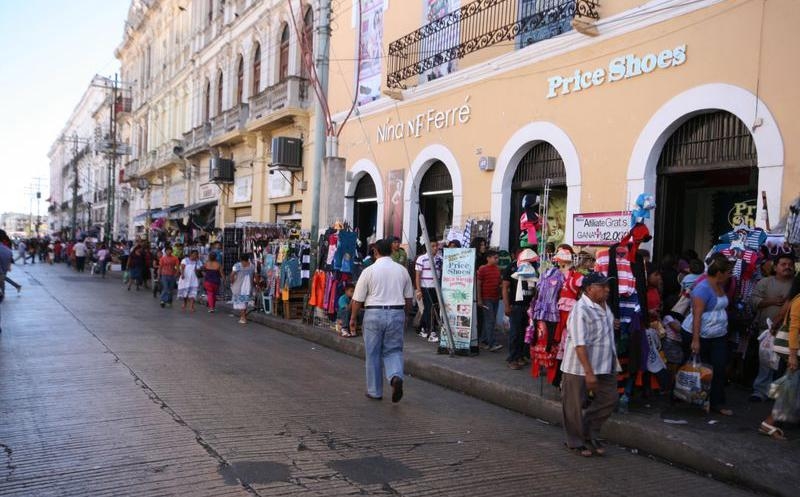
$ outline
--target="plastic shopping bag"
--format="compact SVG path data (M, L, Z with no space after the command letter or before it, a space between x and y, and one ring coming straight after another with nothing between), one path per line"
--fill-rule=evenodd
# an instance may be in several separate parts
M129 282L130 278L130 273L127 269L123 272L122 279L123 284L127 284Z
M712 368L708 365L701 363L697 354L693 354L689 361L679 368L675 381L674 394L675 398L682 400L693 405L699 406L707 412L710 410L709 396L713 374Z
M775 399L772 411L772 415L776 421L782 422L795 423L800 422L800 371L787 371L786 374L774 382L770 387L770 396Z
M762 332L758 337L759 343L759 364L768 365L771 370L777 370L779 366L779 356L774 350L774 337L771 332L772 323L770 319L767 319L767 329Z

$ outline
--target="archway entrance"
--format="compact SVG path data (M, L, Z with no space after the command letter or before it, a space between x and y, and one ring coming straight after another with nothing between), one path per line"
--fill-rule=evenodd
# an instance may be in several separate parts
M546 180L550 179L551 190L549 194L548 215L548 241L558 244L563 242L566 226L567 202L566 172L563 160L558 152L550 143L542 141L532 147L520 160L517 166L512 180L511 211L508 245L510 250L519 247L520 229L520 218L523 212L522 201L526 194L539 195L543 200Z
M742 222L755 227L758 183L757 152L752 136L744 123L731 113L723 111L712 111L695 116L679 127L667 141L662 150L657 167L657 193L655 250L658 257L668 254L676 255L687 249L693 249L702 257L714 244L717 237Z
M354 196L353 217L353 228L358 230L358 235L362 249L365 253L369 240L374 237L377 227L377 222L378 198L375 184L372 178L369 174L363 174L356 185Z
M426 226L431 240L442 240L448 227L452 225L453 219L453 192L452 179L448 170L444 163L437 160L428 169L421 180L419 191L419 210L425 216ZM421 227L418 226L417 241L421 234Z

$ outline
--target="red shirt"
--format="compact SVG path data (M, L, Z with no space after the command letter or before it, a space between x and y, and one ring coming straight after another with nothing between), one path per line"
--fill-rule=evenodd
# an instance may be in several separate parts
M494 264L485 264L478 269L477 276L478 281L481 283L481 294L480 296L482 301L499 301L499 291L501 280L501 273L498 265Z
M160 274L164 276L176 276L178 273L177 265L178 266L180 262L176 256L172 255L165 255L160 258L159 262L159 266Z

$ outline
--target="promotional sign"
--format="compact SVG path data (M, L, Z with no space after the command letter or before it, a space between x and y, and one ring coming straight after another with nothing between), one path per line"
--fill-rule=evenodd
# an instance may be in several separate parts
M250 202L252 195L252 176L244 176L242 177L236 177L234 184L234 194L233 203L239 203Z
M471 343L473 339L473 309L475 262L475 248L446 248L443 252L443 262L441 288L446 314L453 332L455 349L461 353L469 353ZM441 333L439 348L448 349L447 333Z
M358 106L379 98L382 79L381 72L382 60L384 0L359 0L361 3L360 7L361 19L361 42L358 48L359 53L357 57L360 61L360 79L358 91Z
M573 244L578 246L582 245L601 246L609 246L620 241L631 229L630 220L632 214L628 211L620 211L616 212L590 213L575 214L573 217Z
M389 171L385 189L385 205L388 207L384 209L384 237L390 237L395 236L402 239L403 235L404 181L405 169L394 170Z
M291 171L274 171L275 173L267 175L268 189L270 198L280 198L290 196L292 195Z

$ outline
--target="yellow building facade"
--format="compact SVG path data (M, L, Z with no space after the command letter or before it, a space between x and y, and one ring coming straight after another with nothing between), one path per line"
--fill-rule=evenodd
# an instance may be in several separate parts
M448 226L462 226L471 218L493 221L492 245L514 248L518 239L521 203L526 194L543 196L548 185L551 241L590 245L609 225L594 233L592 219L611 224L627 216L610 214L631 210L639 193L653 193L657 207L648 221L656 253L675 253L690 247L704 254L724 227L742 221L763 226L768 220L774 228L800 190L800 145L791 138L798 134L800 106L799 68L792 62L800 37L793 28L800 19L800 3L789 0L620 0L599 2L583 0L436 2L432 0L363 1L338 18L331 45L331 100L335 121L342 123L355 94L369 94L341 131L338 154L346 159L345 217L377 238L398 234L413 247L419 235L418 213L424 213L432 236L444 237ZM380 53L372 57L364 45L380 41ZM379 62L381 87L376 93L373 77Z

